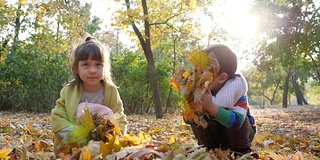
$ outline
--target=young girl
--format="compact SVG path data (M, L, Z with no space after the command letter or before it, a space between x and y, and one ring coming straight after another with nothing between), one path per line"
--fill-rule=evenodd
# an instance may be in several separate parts
M78 118L82 116L82 112L87 102L91 115L96 114L107 117L114 117L123 133L126 133L127 127L127 121L122 102L118 92L117 87L114 83L111 77L109 54L102 44L92 37L87 37L85 41L76 47L73 53L73 57L72 70L74 79L69 82L66 86L64 86L60 93L60 97L56 102L56 106L52 109L51 116L51 127L54 134L53 140L54 152L57 155L58 147L61 143L63 138L65 138L67 134L73 130L76 122L76 117Z

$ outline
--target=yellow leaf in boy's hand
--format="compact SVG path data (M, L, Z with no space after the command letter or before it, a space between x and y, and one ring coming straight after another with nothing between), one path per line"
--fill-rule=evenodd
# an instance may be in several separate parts
M203 94L202 91L203 89L200 87L195 87L194 90L194 100L193 101L197 103L201 103L201 99ZM191 106L194 108L194 105ZM200 106L202 106L201 104Z
M0 150L0 159L6 159L6 160L10 158L10 157L7 155L11 153L13 149L11 148L4 148Z
M204 85L206 81L208 81L210 85L211 82L213 82L213 73L209 71L204 71L201 77L198 81L197 83L196 81L196 86ZM207 88L207 86L203 86L201 87Z
M185 78L186 78L190 76L190 72L188 71L184 71L182 75L184 79Z
M208 69L210 68L210 60L208 56L207 56L205 51L201 50L201 51L196 50L194 51L190 54L187 55L187 57L192 64L197 68Z
M180 84L178 84L176 79L172 77L170 80L170 84L171 86L174 90L179 91L180 89Z
M203 112L202 103L198 102L192 102L192 106L193 110L197 113Z

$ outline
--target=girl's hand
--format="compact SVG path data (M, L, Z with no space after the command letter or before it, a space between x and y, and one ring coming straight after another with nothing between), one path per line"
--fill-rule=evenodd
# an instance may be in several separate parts
M87 103L87 105L89 109L91 116L95 115L96 113L99 118L103 118L107 119L113 117L113 112L109 107L96 103ZM79 104L77 109L76 116L78 118L80 118L83 114L82 110L86 107L86 102L84 102Z

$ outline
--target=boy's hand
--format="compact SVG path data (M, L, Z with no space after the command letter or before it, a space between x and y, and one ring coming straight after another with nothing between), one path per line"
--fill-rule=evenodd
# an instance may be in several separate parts
M212 94L210 90L208 89L203 95L201 99L203 109L207 111L208 113L214 117L216 117L218 113L219 108L212 100Z

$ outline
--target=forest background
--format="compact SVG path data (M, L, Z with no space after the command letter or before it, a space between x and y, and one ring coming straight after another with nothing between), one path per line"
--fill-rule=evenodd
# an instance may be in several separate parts
M217 43L223 43L229 46L238 54L241 70L249 84L249 101L251 105L265 106L274 105L285 107L296 104L303 105L307 104L316 105L320 103L320 59L319 50L320 36L319 1L302 0L282 1L270 1L257 0L250 3L250 14L254 16L256 21L246 21L247 17L242 17L236 22L245 26L239 31L233 32L221 22L226 13L243 3L234 4L234 8L222 6L231 1L204 1L188 0L174 1L168 0L144 3L137 1L110 1L110 6L105 6L105 11L111 10L107 17L109 26L103 21L104 17L98 17L91 12L100 12L89 3L81 3L77 0L53 1L32 0L6 1L1 0L0 5L1 20L0 25L0 110L6 110L42 112L49 112L54 106L62 87L71 77L69 55L73 47L84 39L87 34L93 35L108 45L111 53L112 68L114 79L117 85L124 104L126 114L155 112L158 118L170 109L180 109L182 96L172 90L168 82L171 76L180 68L187 68L186 55L195 49L203 49L210 44ZM253 35L245 31L251 26L255 31ZM229 26L237 23L232 21Z

